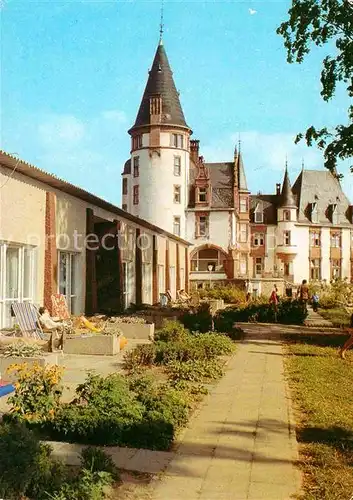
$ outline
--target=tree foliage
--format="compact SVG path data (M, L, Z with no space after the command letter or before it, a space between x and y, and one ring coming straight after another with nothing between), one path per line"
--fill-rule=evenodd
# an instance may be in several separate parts
M287 62L292 63L301 63L310 51L312 44L323 46L327 55L323 58L323 65L321 73L322 96L325 101L329 101L334 95L337 85L341 83L346 86L349 98L353 98L353 0L293 0L288 19L279 26L277 33L283 36L285 47L287 51ZM320 130L311 125L304 133L297 134L296 143L304 138L310 147L314 141L320 149L324 151L325 165L330 171L335 172L337 159L353 158L353 105L350 104L347 111L348 116L347 124L340 124L332 129L325 127Z

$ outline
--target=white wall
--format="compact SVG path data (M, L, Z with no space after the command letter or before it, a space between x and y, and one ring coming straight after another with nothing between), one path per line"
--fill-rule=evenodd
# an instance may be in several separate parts
M310 246L309 233L309 228L306 226L296 226L295 231L295 240L292 242L295 242L297 250L297 254L292 264L293 268L294 280L295 283L300 283L304 279L309 280L309 250Z
M210 211L209 216L209 237L203 237L195 238L195 211L187 211L187 228L186 239L195 246L200 246L204 244L212 244L221 247L227 253L232 240L231 233L231 217L228 211ZM234 234L236 230L234 227Z
M175 216L180 217L181 223L181 228L180 235L185 238L186 229L185 226L185 208L187 204L187 182L189 167L189 153L187 150L170 147L170 132L161 132L160 139L162 148L150 149L142 149L134 151L131 158L132 165L131 170L132 173L129 180L129 210L132 214L140 217L172 233L173 233L173 219ZM174 176L174 156L181 156L181 176ZM133 178L133 156L139 156L139 177ZM181 202L178 204L174 202L174 185L181 185ZM133 205L133 186L139 184L139 205ZM149 140L149 134L144 134L143 141L143 147L147 147ZM188 134L184 133L184 147L187 143Z
M330 281L330 228L321 228L321 275L322 279L327 279L325 280Z

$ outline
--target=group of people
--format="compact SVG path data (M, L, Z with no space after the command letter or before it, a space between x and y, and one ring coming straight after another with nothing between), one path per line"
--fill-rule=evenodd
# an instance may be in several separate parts
M319 305L319 295L315 292L310 296L309 287L306 280L304 279L299 287L297 291L297 297L306 312L307 310L307 305L311 297L311 300L313 311L317 312ZM347 333L349 334L349 337L344 344L340 350L339 354L342 359L345 359L346 353L349 348L353 346L353 313L350 318L350 323L347 329ZM272 290L269 300L270 305L273 310L274 314L274 319L276 323L277 321L278 306L280 299L279 292L276 283ZM252 295L252 287L251 282L247 279L246 286L246 299L248 303L251 299Z

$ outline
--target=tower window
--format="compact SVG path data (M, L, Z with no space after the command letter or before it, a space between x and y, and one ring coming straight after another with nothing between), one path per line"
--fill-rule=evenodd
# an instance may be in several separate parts
M284 222L285 221L290 221L291 219L291 214L289 210L284 210L283 215Z
M181 186L179 185L174 185L174 203L180 203L181 201Z
M207 202L207 189L205 188L199 188L198 193L198 200L200 203L204 203Z
M122 187L122 191L123 195L127 195L128 193L128 182L127 178L124 178L123 181Z
M138 149L142 147L142 134L141 134L134 136L132 139L132 150L134 150Z
M139 203L139 185L135 185L133 188L133 203L134 205L138 205Z
M135 156L133 159L133 175L134 177L138 177L139 175L139 156Z
M240 212L242 213L246 213L247 211L247 199L243 197L241 198L240 199Z
M184 136L181 134L171 134L171 146L177 148L183 149L184 145Z
M285 231L283 232L284 240L284 245L286 246L290 246L291 244L291 232L289 231Z
M127 211L127 204L122 204L122 210Z
M179 236L180 236L180 225L181 225L180 221L180 217L179 216L175 216L173 222L173 234Z
M174 156L174 175L176 176L180 176L181 174L181 157L179 156Z

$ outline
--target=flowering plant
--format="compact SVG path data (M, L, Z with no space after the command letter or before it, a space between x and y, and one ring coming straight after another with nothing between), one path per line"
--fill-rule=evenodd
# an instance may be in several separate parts
M25 363L11 365L8 369L8 373L15 373L17 380L15 384L15 394L9 398L9 402L12 406L11 413L20 418L34 423L48 420L52 420L59 405L62 392L62 388L60 385L63 369L56 365L43 367L36 363L30 366Z

